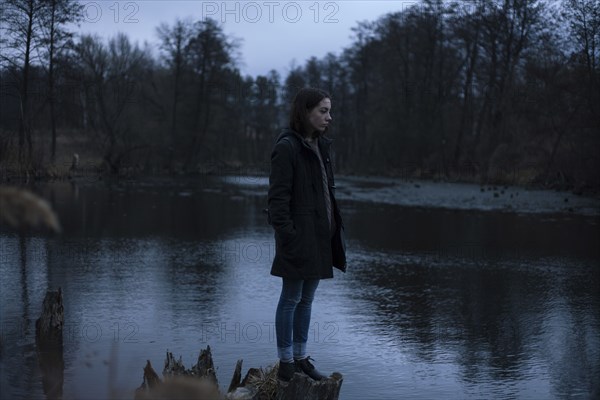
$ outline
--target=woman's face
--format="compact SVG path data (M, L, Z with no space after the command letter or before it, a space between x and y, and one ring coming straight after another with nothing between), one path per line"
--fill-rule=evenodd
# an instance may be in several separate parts
M328 98L324 98L318 105L308 112L307 117L308 127L311 134L316 131L323 133L327 128L332 119L330 112L331 110L331 100Z

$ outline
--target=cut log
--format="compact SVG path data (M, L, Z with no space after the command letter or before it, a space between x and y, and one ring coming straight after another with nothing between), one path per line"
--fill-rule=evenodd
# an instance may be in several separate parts
M36 346L39 364L42 375L42 379L43 389L47 399L61 399L63 394L64 372L63 339L64 313L62 293L60 287L57 291L47 291L43 302L41 315L36 321Z

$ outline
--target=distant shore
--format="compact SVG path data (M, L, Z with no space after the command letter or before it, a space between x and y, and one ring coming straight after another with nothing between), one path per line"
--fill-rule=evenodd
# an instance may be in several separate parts
M347 175L338 173L336 177L337 198L341 200L361 201L419 207L440 207L454 209L495 210L513 212L542 213L570 213L588 215L600 215L600 187L584 184L571 184L563 182L553 182L545 185L534 181L523 185L497 179L492 183L481 184L473 177L458 176L454 178L430 176L422 178L417 175L397 174L362 175L358 174ZM226 181L230 183L247 181L251 186L264 186L268 184L268 172L264 168L245 169L241 167L208 165L191 172L184 172L180 170L154 170L150 173L138 168L124 168L119 175L106 174L100 167L75 168L48 168L38 173L20 174L15 171L0 170L0 185L13 186L29 186L38 183L69 182L80 185L96 184L102 182L156 181L160 185L172 179L181 179L193 181L199 177L235 177ZM263 195L264 188L256 190L256 195Z
M68 162L61 163L29 171L0 167L0 184L16 184L34 181L43 181L86 180L92 182L107 179L151 179L155 177L174 177L207 175L211 176L240 175L254 176L261 175L268 176L268 164L245 166L241 163L209 163L199 166L195 170L185 171L178 167L170 168L143 168L138 165L121 169L118 174L108 174L101 163L84 165L74 169ZM478 184L482 186L517 186L525 189L552 190L566 192L571 192L576 195L585 195L589 196L600 195L600 183L574 182L569 182L559 179L552 179L545 181L535 174L531 176L519 176L493 175L483 182L480 176L473 174L463 174L459 172L451 171L446 174L438 172L416 170L411 172L399 171L377 171L371 174L354 171L338 171L336 175L370 179L392 179L404 181L419 180L423 181Z
M406 206L442 208L464 210L497 211L524 213L560 213L596 216L600 215L600 193L576 193L572 190L563 190L543 188L531 186L527 187L512 185L481 185L476 183L409 179L403 180L385 177L339 177L337 185L337 198L342 199Z

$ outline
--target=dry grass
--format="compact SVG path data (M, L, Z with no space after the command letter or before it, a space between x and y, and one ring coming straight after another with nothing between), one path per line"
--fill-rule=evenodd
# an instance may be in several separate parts
M103 163L101 147L93 138L93 134L78 131L66 130L58 130L55 161L51 163L51 138L47 131L35 130L32 135L34 145L31 165L20 163L18 159L18 149L16 132L0 131L0 181L40 179L58 180L67 179L76 174L99 174ZM71 170L75 153L79 161L79 168L75 171Z
M29 191L22 189L10 187L0 187L0 225L6 224L16 230L44 228L57 233L61 231L60 225L56 215L50 206L46 201Z
M255 373L248 377L247 385L253 386L257 389L258 397L261 399L275 399L277 394L278 382L277 374L279 366L277 363L274 367L260 368L255 370Z

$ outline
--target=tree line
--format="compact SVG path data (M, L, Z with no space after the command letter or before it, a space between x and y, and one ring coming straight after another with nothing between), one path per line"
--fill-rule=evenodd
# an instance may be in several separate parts
M75 33L67 28L81 19L81 5L75 0L6 0L1 27L0 167L32 172L46 169L56 163L61 135L94 147L101 170L114 175L132 166L146 173L198 172L207 165L232 168L253 166L265 173L274 139L286 123L288 106L297 89L306 86L319 87L331 92L334 123L329 134L335 139L335 162L337 171L347 173L448 178L494 182L557 184L567 187L600 186L597 172L600 168L600 3L594 0L499 0L459 1L425 0L402 11L386 14L374 21L361 21L352 30L352 43L337 54L309 58L303 65L293 65L285 78L274 70L263 76L243 76L239 68L239 43L226 35L218 23L210 19L196 21L185 19L159 25L156 30L160 48L143 48L121 33L109 38Z

